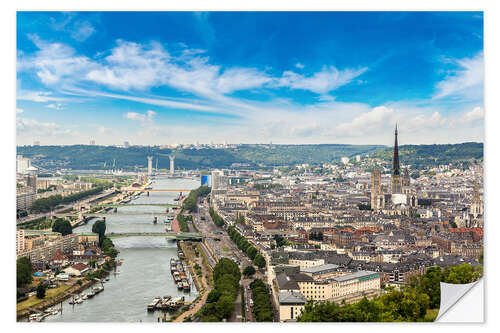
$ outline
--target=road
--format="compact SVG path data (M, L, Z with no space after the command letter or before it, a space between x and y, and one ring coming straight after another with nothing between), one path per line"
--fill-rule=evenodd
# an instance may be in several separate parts
M209 205L203 200L198 206L198 212L192 214L194 223L200 234L204 235L206 247L202 242L201 246L205 253L208 253L207 257L209 260L210 265L214 264L222 258L226 257L235 260L240 267L241 271L247 266L252 265L252 262L232 241L224 228L216 226L213 222L209 214ZM242 279L241 284L244 288L244 295L239 295L235 303L235 311L230 321L241 321L238 317L241 313L241 297L245 298L245 311L246 321L255 321L251 306L251 292L249 285L254 279ZM266 284L267 280L265 274L262 270L258 270L253 278L257 278L262 279Z

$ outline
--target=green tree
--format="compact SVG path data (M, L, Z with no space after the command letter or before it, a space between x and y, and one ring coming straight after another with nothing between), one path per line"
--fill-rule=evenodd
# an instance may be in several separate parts
M254 265L255 265L260 268L264 268L266 266L266 262L263 256L259 253L258 253L253 261Z
M16 260L16 269L17 287L22 287L29 284L33 281L32 269L32 265L30 261L27 257L22 257Z
M233 311L234 311L235 305L232 297L228 295L224 295L220 297L216 303L215 309L220 317L228 319Z
M41 280L37 287L36 293L36 297L40 299L43 299L45 296L46 292L46 288L42 281Z
M99 220L95 222L92 227L92 231L93 233L97 233L99 237L99 244L101 247L103 242L106 229L106 225L105 221L101 220Z
M256 271L254 267L252 266L246 266L243 271L243 274L248 277L250 277L256 273Z
M68 220L61 218L57 218L54 222L52 229L53 232L58 232L62 234L62 236L69 235L67 234L72 234L72 228L71 224Z
M218 289L214 289L208 294L206 302L209 303L216 303L219 298L221 294L219 290Z

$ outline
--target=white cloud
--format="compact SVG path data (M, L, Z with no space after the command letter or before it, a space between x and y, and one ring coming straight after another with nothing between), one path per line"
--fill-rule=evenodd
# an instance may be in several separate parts
M80 42L84 41L88 38L95 32L95 28L92 25L92 24L87 21L78 21L80 22L75 22L73 29L71 33L71 37L76 40Z
M18 136L23 137L46 137L57 138L63 136L72 136L76 133L69 129L64 128L57 124L52 122L40 122L34 119L18 117L16 119L16 131Z
M67 98L59 97L54 97L51 92L47 92L27 91L22 91L22 90L17 93L17 99L20 100L26 100L36 102L43 102L58 101L62 101L67 100Z
M128 119L138 121L144 124L147 122L152 122L157 113L155 111L149 110L145 112L147 113L128 112L124 114L124 117Z
M474 123L480 121L484 119L484 110L480 107L475 107L474 109L469 112L466 113L462 116L461 121L465 123Z
M60 103L51 103L53 104L48 104L46 107L57 110L63 110L62 104Z
M82 77L82 73L86 72L90 67L94 65L90 59L84 56L77 56L74 49L62 43L48 43L42 40L36 35L28 35L38 49L34 55L21 57L18 63L18 70L22 71L29 70L35 70L38 77L45 85L53 85L62 81L60 80L69 79L74 80L75 78Z
M368 68L362 68L357 70L349 69L339 70L333 66L325 67L320 72L316 72L311 76L307 77L296 73L292 71L285 71L277 84L279 86L288 87L296 89L308 90L320 94L325 94L351 82L352 80L365 72Z
M453 97L463 97L482 100L483 94L484 68L483 57L483 53L481 52L472 58L467 58L456 60L451 60L459 67L455 70L443 80L436 85L437 91L433 98Z
M304 64L299 63L295 64L295 67L301 69L302 69L306 66L302 65Z
M386 130L394 126L395 120L395 113L393 109L384 106L374 107L371 111L362 114L356 117L349 122L339 124L335 129L333 133L338 136L355 136L368 135Z
M134 112L129 112L124 115L125 118L138 121L145 121L146 117L144 114L142 114Z
M221 93L230 93L234 91L241 90L245 90L260 87L272 80L270 77L263 73L251 68L234 68L224 71L217 79L217 84L216 89Z

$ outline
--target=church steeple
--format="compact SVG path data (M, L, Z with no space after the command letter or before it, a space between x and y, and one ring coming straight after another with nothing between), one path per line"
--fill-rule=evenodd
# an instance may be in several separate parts
M393 165L393 170L392 174L398 176L400 175L400 168L399 157L397 134L398 135L397 129L397 125L396 123L395 132L395 142L394 146Z

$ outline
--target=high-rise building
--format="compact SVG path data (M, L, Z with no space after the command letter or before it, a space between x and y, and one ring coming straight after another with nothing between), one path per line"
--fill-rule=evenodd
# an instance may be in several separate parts
M174 174L175 168L174 164L175 156L171 155L169 156L170 162L170 174Z
M95 140L90 140L90 145L95 145Z
M128 141L124 141L124 144L123 144L125 148L128 148L130 145Z
M224 175L223 171L219 170L215 170L211 172L212 190L223 190L227 189L228 181L227 177L225 176Z
M23 251L24 251L25 247L25 240L24 235L25 237L24 230L20 229L21 230L16 230L16 254L18 254Z
M402 186L402 177L400 167L399 156L398 145L398 141L397 137L398 135L397 126L396 124L395 133L395 140L393 156L393 163L391 179L391 193L394 194L401 194L403 193Z
M34 141L34 146L40 146L40 141Z
M24 174L27 170L27 169L31 167L31 159L23 157L22 155L17 155L16 166L16 172L19 173Z
M148 176L151 176L152 174L152 161L153 157L152 156L148 156L147 158L148 162Z

